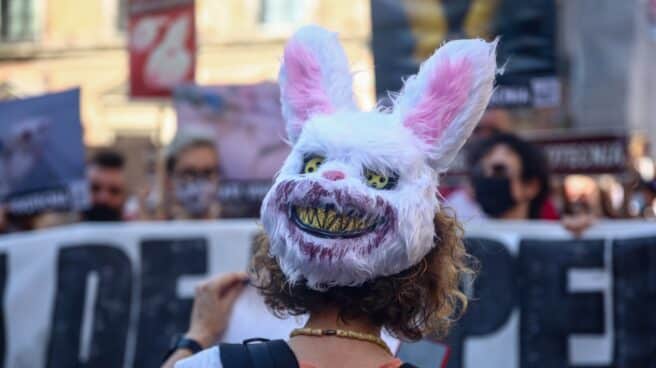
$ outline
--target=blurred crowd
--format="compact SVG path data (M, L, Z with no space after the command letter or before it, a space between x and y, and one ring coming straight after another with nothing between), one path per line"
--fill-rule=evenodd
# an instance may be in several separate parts
M629 164L627 172L622 175L551 175L546 157L539 147L510 132L509 128L484 118L464 150L466 158L466 177L456 185L439 188L439 193L461 222L488 218L507 220L548 220L557 221L578 236L597 220L605 218L656 218L656 181L653 161L645 158ZM27 216L15 216L0 209L0 232L7 233L26 231L79 222L159 221L178 220L207 220L221 218L222 208L218 194L222 180L217 147L211 136L200 131L178 131L169 145L164 148L154 169L143 169L152 172L146 185L140 188L127 187L126 162L129 158L114 150L105 150L95 153L87 163L87 175L90 197L90 207L81 213L44 213Z
M473 219L490 218L508 220L548 220L559 221L577 236L599 219L624 219L639 218L656 219L656 178L654 161L645 154L645 145L628 160L625 172L616 175L606 174L596 175L576 174L572 175L552 174L546 155L540 147L511 132L511 127L504 123L507 119L499 119L497 110L490 110L485 114L465 149L467 178L463 185L446 193L446 203L453 209L460 220L465 222Z

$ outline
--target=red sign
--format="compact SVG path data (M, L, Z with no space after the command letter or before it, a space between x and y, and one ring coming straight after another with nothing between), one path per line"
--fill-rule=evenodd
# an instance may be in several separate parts
M130 96L138 97L170 96L172 89L181 84L194 82L196 57L195 10L193 0L131 0L129 10Z

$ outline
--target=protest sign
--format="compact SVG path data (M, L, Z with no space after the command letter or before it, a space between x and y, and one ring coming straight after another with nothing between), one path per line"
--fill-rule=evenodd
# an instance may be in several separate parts
M571 174L593 175L598 174L620 174L626 171L630 162L628 148L628 137L621 135L601 135L597 134L575 135L570 134L567 136L557 135L526 137L527 141L536 145L543 151L551 173L564 175ZM469 170L466 161L467 145L465 149L459 152L446 175L449 177L466 176Z
M223 220L214 222L185 222L114 225L78 225L0 238L0 302L4 307L0 325L0 360L7 367L158 367L172 336L187 329L195 283L212 274L246 269L251 251L250 244L259 229L255 220ZM541 222L499 222L466 224L468 249L481 263L480 276L474 287L464 289L474 297L469 309L446 341L423 340L416 343L401 343L397 350L400 357L420 367L440 367L446 359L450 368L505 368L606 367L625 368L650 367L654 360L656 328L656 240L656 228L652 222L601 222L580 239L574 239L557 224ZM290 328L299 324L302 320L279 321L269 315L259 297L250 288L237 303L225 337L232 342L255 336L284 338Z
M88 204L88 189L85 177L85 163L79 107L79 89L28 98L0 102L0 199L9 213L19 215L30 215L46 210L80 210Z
M175 92L174 99L179 130L193 129L206 131L213 135L218 148L222 183L219 195L221 200L225 216L253 217L258 216L260 203L272 183L272 178L289 153L289 147L285 142L285 127L280 108L279 87L274 83L260 83L251 85L197 86L192 85L179 87Z
M182 83L194 81L195 75L196 51L195 12L194 0L130 0L128 10L129 14L128 31L129 36L130 86L130 96L137 97L169 96L173 88Z
M399 91L403 78L417 72L418 64L428 58L436 48L448 40L479 37L491 40L498 36L502 37L498 49L498 65L503 66L504 72L497 77L497 85L490 106L505 107L525 107L546 108L559 106L561 97L560 83L556 75L556 6L553 0L530 1L518 0L468 0L458 1L436 0L372 0L372 43L376 68L376 90L379 97L384 98L388 91Z
M598 135L575 136L570 135L566 137L553 136L529 140L543 148L547 158L551 171L558 174L588 174L621 173L625 172L629 163L628 144L628 138L624 136Z

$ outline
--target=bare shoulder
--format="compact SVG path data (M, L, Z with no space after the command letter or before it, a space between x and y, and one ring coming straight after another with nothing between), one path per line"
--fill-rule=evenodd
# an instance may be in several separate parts
M176 363L175 368L222 368L219 349L216 345L215 347L209 348L191 356Z

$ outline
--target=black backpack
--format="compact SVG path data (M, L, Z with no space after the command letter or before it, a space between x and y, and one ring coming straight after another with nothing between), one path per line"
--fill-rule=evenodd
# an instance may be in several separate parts
M258 338L244 340L241 344L220 343L219 347L220 357L223 368L299 368L299 364L294 354L287 344L284 340L270 340ZM415 366L405 363L400 368L417 368Z

